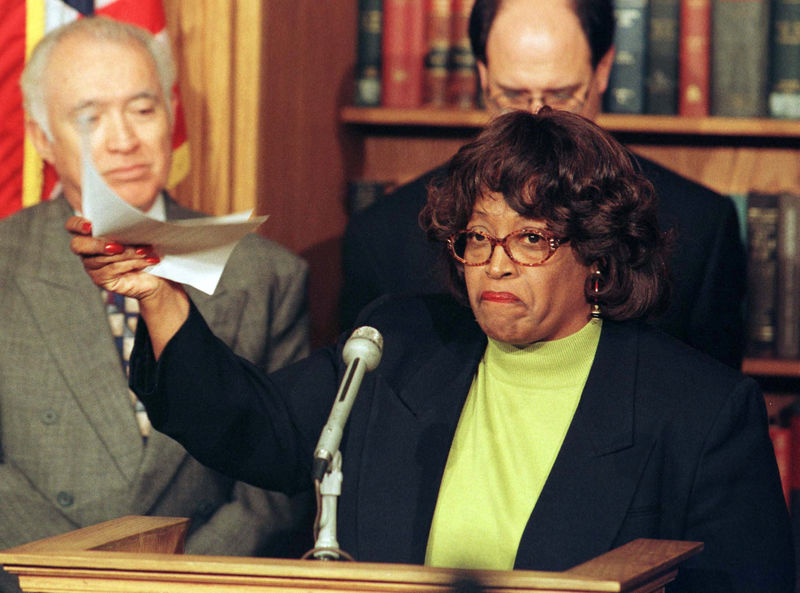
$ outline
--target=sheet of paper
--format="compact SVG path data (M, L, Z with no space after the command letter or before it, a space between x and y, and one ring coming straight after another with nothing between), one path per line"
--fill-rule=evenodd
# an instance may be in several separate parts
M161 262L146 269L149 273L194 287L208 294L214 293L225 265L234 247L245 234L255 230L268 216L251 217L249 212L240 213L218 217L209 217L163 222L148 216L119 197L104 181L96 169L91 158L84 158L82 174L82 205L83 215L92 222L93 236L101 236L129 245L151 245L160 258Z

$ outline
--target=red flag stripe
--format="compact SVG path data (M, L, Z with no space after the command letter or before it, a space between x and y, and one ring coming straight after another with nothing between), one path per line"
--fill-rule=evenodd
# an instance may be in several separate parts
M113 0L104 2L97 1L95 10L95 14L104 15L119 20L132 23L144 28L155 34L159 33L165 29L166 25L165 14L161 0Z
M23 2L6 3L3 16L0 20L0 38L3 44L3 50L0 54L0 218L19 209L22 205L22 184L24 149L24 119L18 80L24 64L26 48L25 26L26 20L26 8Z

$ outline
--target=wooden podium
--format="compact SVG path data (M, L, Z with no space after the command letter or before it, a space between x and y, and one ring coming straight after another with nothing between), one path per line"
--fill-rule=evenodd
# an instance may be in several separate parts
M0 553L0 562L8 572L19 576L22 591L46 593L206 593L321 592L396 593L479 591L489 593L556 592L604 592L643 593L659 591L676 576L679 563L702 549L702 543L658 540L637 540L563 572L523 571L466 571L410 565L189 555L182 554L188 519L130 516L19 546Z

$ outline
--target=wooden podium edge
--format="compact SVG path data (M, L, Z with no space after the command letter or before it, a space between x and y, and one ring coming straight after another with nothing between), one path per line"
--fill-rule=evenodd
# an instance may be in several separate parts
M150 552L172 554L182 554L190 520L185 518L128 516L21 545L4 551L0 554L34 554L58 552L63 553L73 551L107 551Z
M9 573L19 575L23 591L151 591L156 582L158 591L245 590L320 591L452 591L456 582L467 582L488 593L533 591L630 592L657 591L674 578L680 562L702 550L702 543L656 540L636 540L564 572L532 571L470 571L399 564L338 562L218 556L185 555L181 553L188 524L186 519L155 517L124 517L115 520L27 544L0 552L0 562Z

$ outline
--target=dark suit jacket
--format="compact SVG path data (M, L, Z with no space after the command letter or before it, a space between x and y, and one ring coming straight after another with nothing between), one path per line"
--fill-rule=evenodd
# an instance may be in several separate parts
M596 357L572 423L550 475L521 538L515 567L523 569L563 570L638 537L704 541L706 550L683 571L681 581L690 591L791 592L793 565L789 522L768 431L764 401L755 382L645 324L604 322ZM368 373L353 408L342 446L344 483L339 505L339 540L343 548L362 561L422 563L440 482L459 415L487 341L468 310L456 304L446 295L389 299L367 308L358 322L378 328L386 343L378 370ZM143 330L138 337L133 359L132 383L146 404L154 425L177 438L204 463L251 483L289 491L305 487L316 440L326 420L342 374L341 347L326 349L267 378L213 340L195 310L155 364ZM191 376L180 369L197 368Z
M260 491L203 467L172 439L154 432L144 446L130 404L126 380L111 334L100 294L69 247L70 236L63 226L72 211L66 199L60 198L21 211L0 221L0 472L0 549L129 514L183 516L193 519L187 549L197 553L252 555L279 552L285 533L294 528L291 506L284 495ZM299 257L257 235L249 235L235 248L213 297L191 290L200 308L221 339L265 371L274 370L308 354L308 318L306 304L307 266ZM198 215L167 199L168 219ZM15 585L5 583L0 575L0 591L17 591Z
M674 285L670 308L653 323L668 333L736 368L741 364L744 342L743 302L746 288L745 252L740 237L736 211L731 201L648 160L639 158L641 169L654 185L659 197L659 221L663 230L674 229L676 236L676 249L671 262ZM445 292L447 274L441 258L448 257L441 247L428 241L418 222L418 215L427 199L427 186L446 171L440 167L407 184L352 217L345 232L343 246L343 269L344 281L340 304L342 329L351 327L359 311L373 299L383 294Z

